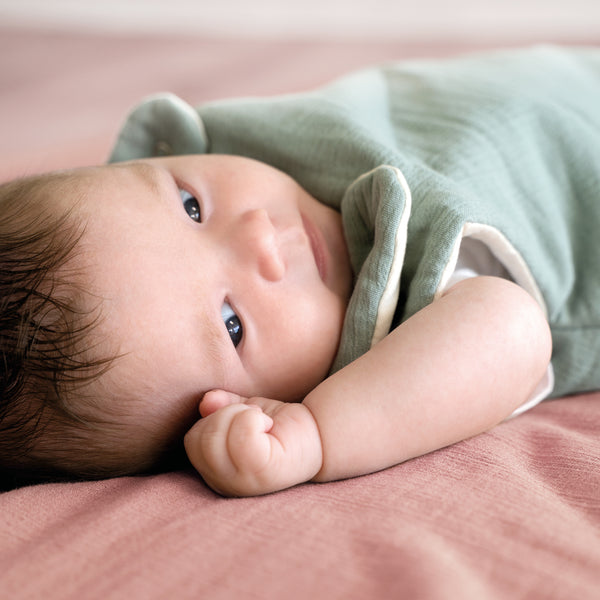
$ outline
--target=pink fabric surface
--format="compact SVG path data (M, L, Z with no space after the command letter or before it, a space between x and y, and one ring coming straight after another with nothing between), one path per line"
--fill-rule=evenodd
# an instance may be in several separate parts
M144 96L161 91L172 92L193 103L233 96L262 95L300 91L322 84L343 73L381 61L419 56L436 56L468 49L470 45L426 44L405 45L401 42L371 42L285 41L200 39L184 36L162 37L111 37L3 29L0 22L0 157L0 182L12 176L53 169L99 163L105 160L126 112Z
M379 473L347 481L324 484L306 484L275 495L245 499L226 499L216 496L191 472L73 484L47 484L0 494L0 596L14 599L205 598L344 598L494 599L499 598L596 599L600 585L600 393L549 402L478 437Z
M597 599L600 592L600 393L548 402L486 434L382 472L348 481L303 485L275 495L246 499L224 499L209 491L193 471L86 483L40 485L0 494L0 599L75 599L250 598L377 599L382 598L495 600L500 598ZM0 42L0 180L21 174L104 161L125 111L143 95L168 89L195 103L223 96L288 92L314 86L348 70L383 60L454 53L469 49L469 45L405 45L399 43L259 42L214 40L86 37L81 35L2 30Z

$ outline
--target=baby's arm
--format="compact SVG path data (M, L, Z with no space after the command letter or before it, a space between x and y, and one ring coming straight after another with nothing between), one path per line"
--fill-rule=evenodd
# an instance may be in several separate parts
M285 404L263 399L250 399L251 404L260 404L262 410L231 398L220 402L227 405L196 424L186 438L186 449L191 461L211 486L223 493L240 495L272 492L306 480L326 481L373 472L483 432L503 420L529 397L544 373L550 358L551 343L548 325L535 301L519 287L499 278L479 277L459 283L440 298L399 326L367 353L319 385L299 404Z

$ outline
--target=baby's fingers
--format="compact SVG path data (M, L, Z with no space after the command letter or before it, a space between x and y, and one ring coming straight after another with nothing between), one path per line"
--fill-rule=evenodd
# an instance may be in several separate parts
M251 405L244 405L245 410L239 411L231 423L227 440L228 452L232 462L240 473L254 474L265 468L270 458L271 452L271 443L268 434L273 425L273 420L257 406Z
M219 492L236 495L253 486L255 472L264 468L270 457L270 446L266 432L272 427L273 421L257 407L237 402L224 407L207 417L199 420L185 436L184 441L186 452L192 464L212 488Z

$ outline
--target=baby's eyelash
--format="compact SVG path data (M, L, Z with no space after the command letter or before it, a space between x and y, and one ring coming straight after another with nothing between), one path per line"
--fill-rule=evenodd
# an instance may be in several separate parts
M201 212L200 205L196 197L192 194L186 190L182 188L178 188L179 193L181 198L184 209L190 218L196 222L201 222Z

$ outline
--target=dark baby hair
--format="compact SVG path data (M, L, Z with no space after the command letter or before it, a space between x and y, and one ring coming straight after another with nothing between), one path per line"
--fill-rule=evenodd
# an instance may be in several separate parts
M67 398L98 377L110 364L111 360L92 358L86 343L97 318L81 311L79 302L82 292L74 283L73 273L69 273L68 265L76 249L84 228L67 212L58 210L46 200L47 189L54 183L63 182L68 175L58 174L20 179L0 185L0 486L5 489L29 482L66 477L74 470L68 462L60 459L60 448L70 445L74 439L73 433L84 425L70 407ZM48 427L54 431L47 440L42 434Z

